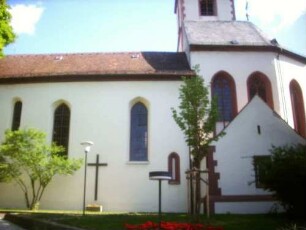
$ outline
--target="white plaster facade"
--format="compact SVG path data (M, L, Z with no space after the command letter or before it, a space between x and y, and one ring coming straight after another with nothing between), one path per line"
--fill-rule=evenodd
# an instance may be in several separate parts
M21 128L34 127L45 131L50 143L53 124L53 114L56 106L63 102L67 104L71 112L69 146L69 157L84 158L84 153L80 142L90 140L95 143L88 157L88 163L95 163L96 154L100 154L100 162L108 163L107 167L100 167L98 200L94 202L94 191L95 171L94 167L88 167L87 192L86 204L102 204L105 211L148 211L153 212L158 210L158 182L149 180L149 171L168 170L168 155L174 151L180 155L181 183L178 185L170 185L164 181L162 185L163 212L187 212L187 184L185 178L185 172L189 167L188 150L182 133L172 118L171 107L177 108L179 101L179 88L181 81L120 80L96 81L54 82L0 84L0 106L1 110L0 131L0 140L4 140L4 130L11 128L14 103L18 100L22 101ZM272 144L279 145L294 143L305 143L305 139L297 135L289 126L294 127L289 84L294 78L303 90L303 101L306 102L306 63L274 51L238 50L233 51L223 50L193 50L185 32L182 27L178 47L186 53L190 67L200 66L200 74L204 77L206 84L210 84L212 79L217 72L224 71L233 77L236 86L237 108L238 112L243 111L225 128L226 136L216 143L214 158L218 163L214 170L221 175L218 184L223 196L256 195L264 195L269 194L249 183L255 179L252 163L253 156L258 154L263 155L268 154ZM41 203L41 209L63 209L82 210L84 168L82 167L74 176L56 177L47 189ZM140 101L144 103L148 110L148 162L129 162L130 126L130 111L133 104ZM233 20L233 2L229 0L217 0L218 15L214 17L199 17L199 2L195 0L177 0L178 26L183 26L183 20ZM247 79L254 72L262 72L271 81L274 111L281 116L282 120L257 97L248 105ZM215 213L256 213L269 211L273 202L228 202L215 201ZM25 207L22 193L15 184L6 184L0 183L0 207ZM217 127L217 131L221 131L225 126L220 122ZM257 125L262 127L262 135L257 134Z
M237 108L239 112L248 102L247 80L250 75L256 72L260 72L267 76L271 82L273 99L274 109L284 120L288 122L291 127L294 128L293 119L291 100L289 87L291 80L296 80L299 84L303 92L306 92L306 65L287 57L281 56L278 60L278 55L272 52L222 52L218 51L206 52L203 51L199 52L190 52L190 65L193 66L199 65L200 69L200 75L204 78L206 83L210 84L214 75L221 71L225 71L234 78L236 87L237 103ZM303 101L306 102L306 94L304 93L303 96Z
M178 13L178 21L181 21L181 30L179 31L178 50L185 52L191 67L199 66L199 75L203 77L206 84L210 85L214 76L220 72L225 72L232 77L235 85L236 104L238 115L231 123L229 121L217 123L216 132L218 133L225 129L226 135L215 145L216 149L213 158L218 165L213 171L221 178L217 181L221 193L212 207L216 213L268 213L275 202L271 201L262 201L267 198L260 197L270 194L261 189L256 189L250 182L254 181L254 168L252 164L254 155L268 155L272 145L279 146L295 143L305 143L305 139L292 130L295 128L290 89L290 84L294 79L301 88L304 105L306 109L306 65L305 58L300 59L279 47L273 47L273 43L256 27L239 22L233 22L233 28L229 21L234 20L230 16L231 1L218 1L216 16L199 16L199 1L181 1L181 18ZM253 73L260 73L270 79L274 112L258 98L248 106L249 100L247 81ZM256 134L256 122L264 129L262 136ZM247 32L240 33L245 25L252 29ZM256 202L250 200L256 198ZM212 192L211 196L217 195ZM239 26L241 30L236 30ZM213 21L208 23L204 21Z
M178 21L182 20L182 28L179 34L180 38L177 50L185 52L191 67L193 68L198 65L200 70L199 75L203 77L206 83L210 84L213 77L220 71L224 71L230 75L234 80L236 89L237 105L238 112L247 104L249 100L248 96L247 81L251 74L258 72L263 74L269 79L272 89L273 108L293 129L294 127L290 90L290 82L293 80L297 81L303 93L304 108L306 111L306 67L305 56L301 59L288 54L288 52L283 52L283 49L277 45L276 49L273 49L271 42L258 28L250 24L250 28L257 32L252 35L248 34L239 34L235 37L239 30L235 31L228 27L228 34L233 34L233 40L222 40L217 33L210 36L205 34L205 29L201 32L194 31L194 27L187 32L188 23L192 23L191 25L205 21L210 21L208 16L202 17L197 17L198 5L199 1L184 1L179 5L184 13L184 19L178 17ZM223 15L231 14L232 1L228 0L218 1L216 6L223 5L217 9L223 9L217 13L220 18L215 18L213 22L221 22L233 20L229 17L223 19ZM237 47L229 47L232 41L237 42ZM219 124L218 131L225 127ZM230 35L223 35L229 39ZM206 33L215 33L210 30ZM227 33L226 29L222 33ZM256 48L250 50L252 46ZM201 29L200 25L197 29ZM250 38L248 42L246 38ZM241 45L239 40L242 40ZM218 25L216 24L216 31ZM252 38L258 36L257 38Z
M277 89L279 93L279 98L278 98L280 106L279 105L279 110L276 110L282 117L285 121L287 121L291 127L294 127L291 99L289 87L291 81L296 80L301 88L303 93L304 108L305 108L306 98L306 64L294 60L282 55L278 56L274 60L275 71L277 79L278 84L277 85Z
M297 144L306 144L305 139L300 136L283 120L258 97L256 95L252 100L223 131L227 134L214 144L216 149L213 159L217 161L216 172L220 173L220 178L218 183L221 190L222 196L244 196L269 195L270 193L261 188L257 188L255 184L255 175L253 163L254 156L270 155L270 150L272 145L279 146ZM215 209L216 213L265 213L271 211L272 205L276 202L270 201L255 202L216 202ZM260 130L258 133L258 126Z
M189 166L187 156L187 148L182 134L172 117L171 107L177 107L178 101L178 88L182 81L159 82L155 81L141 82L127 81L107 82L59 83L44 83L30 84L0 85L0 106L3 112L0 124L0 138L3 140L5 130L11 127L14 100L18 98L23 102L21 128L35 127L46 132L50 143L53 124L53 116L55 105L59 102L64 102L70 107L71 113L70 128L69 157L78 158L85 158L81 142L87 140L93 141L94 145L88 157L88 163L94 163L96 159L96 154L100 154L100 161L108 163L108 167L100 167L98 204L102 204L105 211L148 211L153 212L158 210L158 182L149 180L149 171L168 170L167 157L172 152L178 153L181 159L181 173L183 174ZM56 177L47 189L46 193L41 202L41 209L82 209L84 168L82 167L74 176ZM129 162L130 110L132 104L141 100L147 106L149 123L148 132L149 139L148 156L148 162ZM163 193L163 211L182 212L186 210L186 183L183 178L180 185L170 185L166 182L162 183ZM2 184L0 191L0 203L2 207L25 207L23 196L16 184ZM94 204L94 191L95 171L94 167L88 167L87 192L86 204Z

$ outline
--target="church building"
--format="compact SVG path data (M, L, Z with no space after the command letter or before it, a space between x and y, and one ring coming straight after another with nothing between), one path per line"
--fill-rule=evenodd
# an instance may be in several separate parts
M179 106L179 88L182 83L182 76L195 76L193 68L198 65L202 76L210 88L211 97L218 96L219 119L215 132L225 131L226 135L213 144L211 153L203 162L203 168L208 168L210 210L216 213L265 213L277 204L270 193L261 189L256 162L270 155L271 145L280 146L300 143L305 144L306 130L305 110L306 92L306 58L282 47L276 40L269 38L249 21L236 21L235 16L234 0L175 0L174 12L177 16L178 34L177 52L80 53L68 54L10 55L0 59L0 107L1 111L0 130L0 141L4 140L4 133L6 129L36 128L46 132L48 141L65 146L67 158L84 158L84 150L80 143L90 141L95 142L88 155L86 204L102 205L104 211L152 212L158 211L158 183L148 179L150 171L171 171L172 179L162 184L162 210L166 212L188 212L188 186L185 173L189 168L189 153L184 136L172 117L171 109ZM47 188L40 205L42 209L82 210L84 166L72 176L57 176ZM0 183L0 208L25 208L24 197L17 184Z

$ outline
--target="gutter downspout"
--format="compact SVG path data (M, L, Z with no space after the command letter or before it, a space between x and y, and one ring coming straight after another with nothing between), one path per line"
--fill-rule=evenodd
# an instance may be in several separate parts
M282 70L280 62L280 55L282 51L281 47L278 53L277 52L275 63L276 61L276 69L279 83L281 104L283 111L283 115L284 115L283 119L288 123L288 117L286 101L284 89L284 83Z

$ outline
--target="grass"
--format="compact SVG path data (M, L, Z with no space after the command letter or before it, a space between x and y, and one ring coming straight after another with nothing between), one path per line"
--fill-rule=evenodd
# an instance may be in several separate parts
M23 212L24 215L30 215L34 218L48 220L63 224L82 228L86 229L99 230L107 229L118 230L124 229L124 223L133 224L141 224L149 221L158 222L158 215L154 213L87 213L86 216L82 216L80 212L64 212L40 211L38 212ZM217 226L223 226L225 230L275 230L288 225L291 224L283 215L247 215L226 214L222 215L215 215L208 219L203 215L201 218L201 223ZM192 222L190 216L185 214L176 214L168 213L162 215L162 221L179 222Z

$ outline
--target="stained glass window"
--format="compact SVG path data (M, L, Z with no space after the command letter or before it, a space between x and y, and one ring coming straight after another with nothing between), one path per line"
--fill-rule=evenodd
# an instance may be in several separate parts
M305 117L305 112L304 105L303 96L301 88L298 83L294 80L292 80L290 84L290 90L292 109L294 123L294 127L295 129L301 136L306 137L305 122L306 124Z
M235 88L235 84L232 78L225 74L220 73L213 78L212 87L212 95L217 98L218 110L218 116L219 114L218 120L221 121L231 121L236 114L236 101Z
M148 116L147 109L143 103L139 102L132 107L131 112L131 121L130 142L130 161L147 161L148 159L147 153L148 151Z
M63 156L67 156L68 154L69 135L70 121L70 110L67 105L63 104L60 104L56 109L54 113L54 117L53 136L53 142L64 147L65 149L65 153L64 151Z
M17 101L14 106L13 118L12 123L12 130L14 131L19 129L20 125L22 109L22 103L21 101Z

